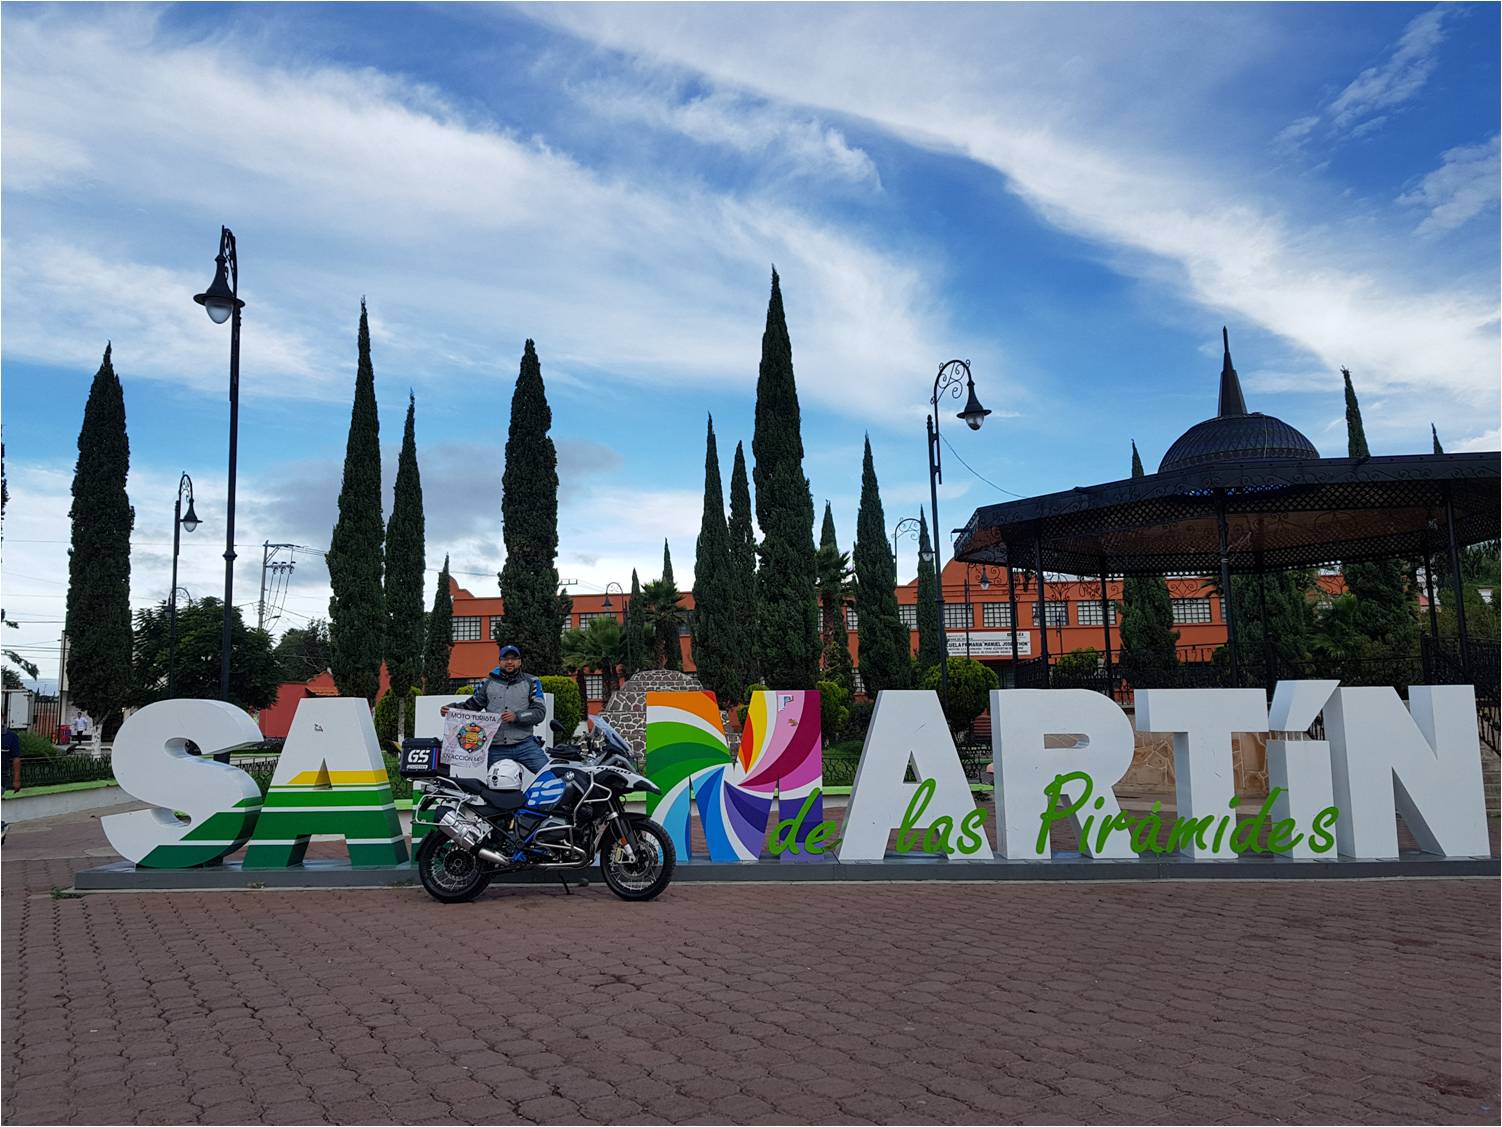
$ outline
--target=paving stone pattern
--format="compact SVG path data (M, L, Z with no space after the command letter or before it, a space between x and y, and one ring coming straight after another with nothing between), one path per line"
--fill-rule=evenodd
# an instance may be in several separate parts
M1498 1122L1498 882L1478 880L1048 885L679 886L651 905L623 904L597 883L571 897L551 888L493 890L471 906L438 906L418 890L52 896L104 852L97 822L74 819L10 835L3 868L3 1120L8 1123L549 1123L566 1122L1061 1123Z

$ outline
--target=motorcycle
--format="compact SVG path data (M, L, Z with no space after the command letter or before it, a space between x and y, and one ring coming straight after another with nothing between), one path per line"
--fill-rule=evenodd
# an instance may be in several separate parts
M675 849L666 829L644 815L625 811L623 797L632 790L662 794L660 788L639 773L629 742L598 716L581 745L561 744L550 749L548 763L524 790L493 790L485 779L448 777L448 768L439 762L438 740L410 740L404 743L400 770L421 794L412 816L434 823L417 850L416 865L423 888L440 903L473 901L498 874L535 869L564 873L587 869L598 856L603 881L617 896L630 901L652 900L669 885L676 865Z

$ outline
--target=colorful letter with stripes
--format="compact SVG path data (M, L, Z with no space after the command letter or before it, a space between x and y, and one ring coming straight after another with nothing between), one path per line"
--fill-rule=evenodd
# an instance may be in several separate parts
M313 834L344 836L353 867L393 865L407 860L408 852L367 702L357 698L306 699L300 703L243 862L244 869L272 869L300 864Z
M206 757L224 749L261 740L257 725L243 711L224 702L205 700L175 700L153 703L133 714L120 728L113 745L112 768L121 788L132 797L156 805L154 809L106 816L100 821L112 847L126 859L150 868L188 868L212 862L239 848L251 836L262 802L258 786L246 772ZM185 746L189 739L200 748L202 758L189 755ZM188 822L180 821L173 811L186 813Z

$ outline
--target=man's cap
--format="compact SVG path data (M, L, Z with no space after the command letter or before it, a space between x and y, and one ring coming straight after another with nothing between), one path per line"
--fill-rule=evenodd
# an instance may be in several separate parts
M513 655L520 659L522 656L520 649L516 646L512 644L507 644L500 647L499 653L499 657L502 658Z

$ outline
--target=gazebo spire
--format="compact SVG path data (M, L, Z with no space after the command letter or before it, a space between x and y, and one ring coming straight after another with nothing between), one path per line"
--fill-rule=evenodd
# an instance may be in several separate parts
M1223 365L1220 381L1218 417L1243 416L1248 414L1237 373L1232 364L1229 348L1227 328L1223 326L1223 346L1224 350Z

